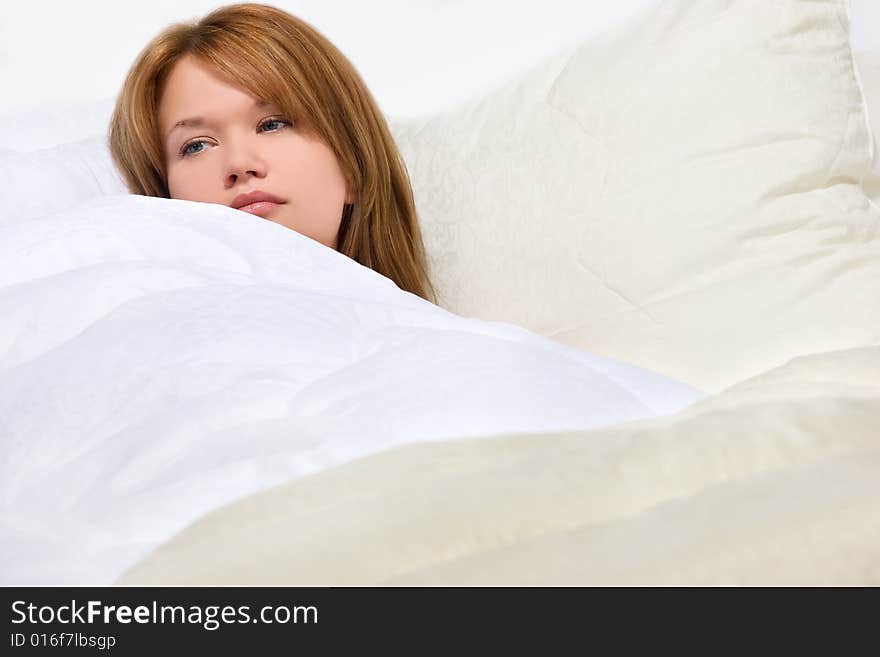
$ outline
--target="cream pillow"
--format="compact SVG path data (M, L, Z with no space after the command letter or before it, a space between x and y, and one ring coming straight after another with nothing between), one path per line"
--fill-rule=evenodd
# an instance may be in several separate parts
M847 0L666 0L620 28L582 45L484 99L438 117L395 126L395 135L409 167L440 304L456 313L516 323L565 343L638 364L708 391L717 391L799 355L880 342L880 209L871 205L861 184L873 162L873 143L853 65Z
M877 131L880 126L880 49L855 53L855 61L859 79L865 97L871 127L873 128L875 151L878 147L878 138ZM863 183L868 195L876 205L880 206L880 154L874 157L873 169L867 175Z

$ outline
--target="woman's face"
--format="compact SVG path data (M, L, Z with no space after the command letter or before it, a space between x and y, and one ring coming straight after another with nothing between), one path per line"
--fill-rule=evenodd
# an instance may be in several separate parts
M221 204L231 206L238 195L257 190L274 195L284 203L250 207L250 211L294 230L335 249L344 203L355 201L348 193L345 178L334 154L327 145L300 132L276 106L261 104L259 99L222 81L188 55L174 66L167 80L159 106L159 127L164 150L170 198ZM177 123L199 118L184 125Z

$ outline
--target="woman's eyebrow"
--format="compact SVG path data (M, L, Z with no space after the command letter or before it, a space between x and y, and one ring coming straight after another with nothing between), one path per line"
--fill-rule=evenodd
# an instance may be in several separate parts
M210 123L211 122L204 117L199 116L195 117L189 117L176 122L166 135L166 141L170 138L171 134L177 129L183 127L201 127ZM262 108L272 104L267 101L258 99L254 104L253 108Z

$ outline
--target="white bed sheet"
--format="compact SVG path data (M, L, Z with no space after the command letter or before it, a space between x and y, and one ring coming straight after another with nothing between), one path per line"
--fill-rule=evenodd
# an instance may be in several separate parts
M0 584L105 584L198 516L243 495L401 443L485 435L584 429L672 413L702 397L701 393L656 374L561 345L512 325L460 318L396 287L391 281L311 239L260 218L224 206L119 194L96 199L65 211L0 223L0 438L5 456L0 467Z

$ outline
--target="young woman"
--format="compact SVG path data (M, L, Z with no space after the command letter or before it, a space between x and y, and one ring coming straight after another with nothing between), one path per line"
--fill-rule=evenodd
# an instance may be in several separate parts
M110 127L110 151L131 192L135 194L222 204L255 214L294 230L335 249L394 281L401 288L434 302L409 177L386 122L357 71L337 48L308 24L277 8L256 4L239 4L219 8L195 23L179 23L166 28L143 49L128 74L116 104Z

